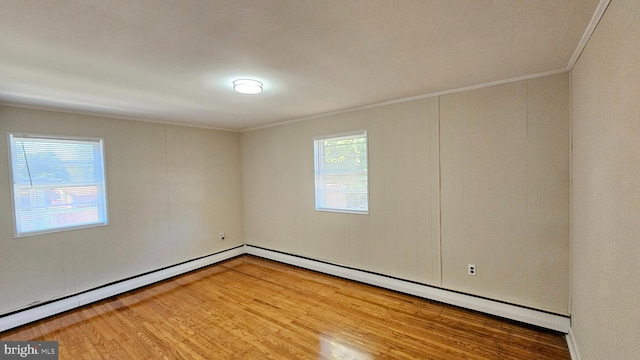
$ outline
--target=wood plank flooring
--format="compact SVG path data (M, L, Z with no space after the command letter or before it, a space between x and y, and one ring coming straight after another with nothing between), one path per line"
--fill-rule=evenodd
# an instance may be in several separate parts
M571 359L563 335L526 326L450 306L245 255L212 266L15 329L0 334L0 340L59 340L59 359L65 359L401 359Z

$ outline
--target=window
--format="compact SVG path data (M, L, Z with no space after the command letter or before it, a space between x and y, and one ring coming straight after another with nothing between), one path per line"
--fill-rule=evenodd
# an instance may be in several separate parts
M15 236L20 237L52 232L107 224L106 186L104 173L103 140L57 137L21 134L9 134L9 139L15 227Z
M316 210L368 214L368 176L367 153L367 139L366 130L362 132L315 138L315 177L316 199Z

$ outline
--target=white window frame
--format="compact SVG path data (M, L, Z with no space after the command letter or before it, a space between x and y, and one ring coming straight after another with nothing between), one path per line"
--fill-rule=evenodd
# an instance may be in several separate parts
M367 130L360 131L315 137L314 142L315 186L315 211L334 212L356 214L369 214L370 207L369 200L369 187L368 154L368 139ZM341 174L348 175L366 175L366 209L359 209L336 207L331 207L326 205L325 197L322 196L326 193L322 186L323 184L322 177L328 174L323 171L324 165L324 152L323 141L330 140L338 140L348 138L359 138L364 137L366 146L366 150L364 155L367 163L367 170L364 172L346 172Z
M10 182L12 189L12 209L14 233L14 238L18 238L44 234L87 228L109 225L107 195L107 190L104 147L104 139L100 138L76 137L70 136L50 135L46 135L23 133L7 133L7 142L9 149ZM65 187L98 186L98 200L96 203L99 209L98 221L76 225L41 228L37 230L22 230L20 214L19 213L22 209L20 202L20 191L25 188L25 185L17 184L17 165L13 158L17 154L16 145L20 139L27 139L60 142L83 143L81 142L91 143L99 157L94 163L98 177L97 182L58 184L51 184L29 185L29 188L44 189L55 187Z

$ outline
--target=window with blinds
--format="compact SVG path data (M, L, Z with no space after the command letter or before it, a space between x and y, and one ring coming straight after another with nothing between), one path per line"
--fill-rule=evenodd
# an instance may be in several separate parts
M19 237L107 224L107 207L103 149L103 139L70 138L24 134L9 134L9 139L13 193L15 236Z
M369 213L368 197L367 131L360 132L315 138L315 176L316 210L364 214Z

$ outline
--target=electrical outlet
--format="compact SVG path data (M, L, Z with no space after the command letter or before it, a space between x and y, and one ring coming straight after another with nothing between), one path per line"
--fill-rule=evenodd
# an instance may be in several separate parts
M221 233L219 234L220 240L225 240L225 233Z
M470 275L475 276L477 272L477 269L475 264L468 264L468 275Z

